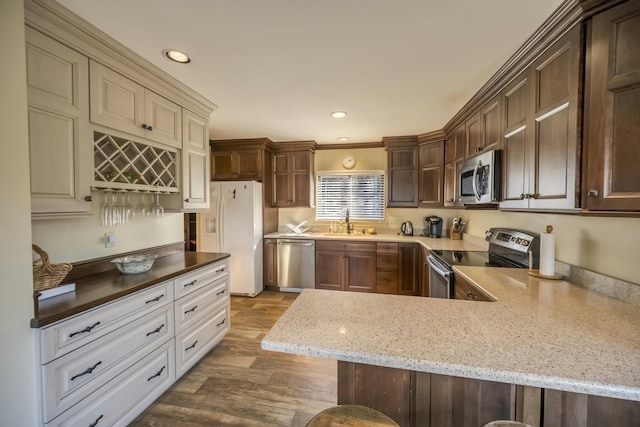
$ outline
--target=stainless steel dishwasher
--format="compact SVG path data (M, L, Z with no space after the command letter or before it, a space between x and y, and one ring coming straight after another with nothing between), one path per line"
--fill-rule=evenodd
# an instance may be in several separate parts
M315 240L284 239L277 239L277 274L278 286L282 288L293 288L298 289L315 287Z

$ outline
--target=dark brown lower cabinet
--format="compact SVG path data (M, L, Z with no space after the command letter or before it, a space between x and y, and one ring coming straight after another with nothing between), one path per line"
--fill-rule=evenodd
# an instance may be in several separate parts
M323 289L370 292L374 292L376 287L376 242L340 241L326 241L318 240L316 244L316 279L315 288Z
M465 378L338 361L338 404L356 404L368 406L384 413L402 426L429 427L478 427L493 420L515 420L537 427L637 427L640 419L640 402L608 398L498 382Z
M263 268L263 280L265 286L277 287L278 283L277 278L277 239L264 239Z
M399 269L398 294L405 295L411 295L416 296L420 295L421 253L420 245L413 243L398 243Z

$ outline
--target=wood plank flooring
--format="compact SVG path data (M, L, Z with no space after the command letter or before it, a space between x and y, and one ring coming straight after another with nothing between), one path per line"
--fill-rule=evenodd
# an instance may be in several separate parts
M255 298L231 297L231 330L216 347L133 422L131 426L180 427L211 426L304 426L319 412L337 404L337 361L260 350L260 340L295 299L298 294L269 292L265 291Z

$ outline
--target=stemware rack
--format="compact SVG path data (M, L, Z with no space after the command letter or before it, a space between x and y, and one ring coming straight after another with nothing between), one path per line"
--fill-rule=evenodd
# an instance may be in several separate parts
M114 136L94 131L94 180L92 189L100 190L175 193L179 192L177 175L178 171L178 156L177 152Z

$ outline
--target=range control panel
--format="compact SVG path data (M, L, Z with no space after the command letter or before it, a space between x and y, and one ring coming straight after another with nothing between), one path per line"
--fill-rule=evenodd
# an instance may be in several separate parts
M528 252L538 238L539 240L539 235L529 232L518 230L503 228L492 228L485 232L485 240L492 244L524 253Z

